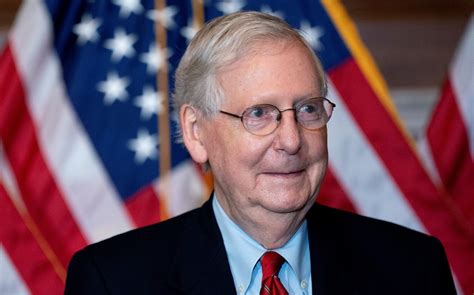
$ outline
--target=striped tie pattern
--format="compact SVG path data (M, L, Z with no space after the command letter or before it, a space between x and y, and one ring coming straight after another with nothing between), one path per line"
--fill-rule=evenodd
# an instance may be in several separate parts
M277 253L273 251L269 251L263 254L261 258L262 272L262 284L260 292L260 295L289 295L278 277L278 273L285 259Z

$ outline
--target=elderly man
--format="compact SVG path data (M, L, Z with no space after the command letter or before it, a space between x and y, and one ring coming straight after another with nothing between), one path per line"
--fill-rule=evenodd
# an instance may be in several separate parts
M430 294L456 294L444 250L437 239L394 225L314 204L327 168L328 158L326 126L336 106L326 98L326 84L321 64L303 38L282 20L262 13L247 12L233 14L216 19L208 24L196 35L183 57L176 74L175 106L178 111L182 138L192 158L210 169L214 178L214 193L203 207L156 225L132 231L86 248L75 255L69 267L66 294Z

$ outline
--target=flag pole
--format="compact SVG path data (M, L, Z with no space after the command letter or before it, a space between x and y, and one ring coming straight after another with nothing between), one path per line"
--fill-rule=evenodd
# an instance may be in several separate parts
M158 115L159 144L160 168L160 177L165 177L170 170L170 146L169 113L169 97L168 65L166 56L167 44L167 38L165 26L157 21L155 23L155 37L157 41L157 46L165 55L165 60L159 69L157 75L157 88L158 86L162 95L162 110ZM164 10L165 6L165 0L155 0L155 6L158 11Z
M204 22L204 14L203 1L201 0L194 0L192 1L193 9L193 22L194 28L199 29L203 26Z
M160 181L163 184L160 189L164 190L165 197L169 197L170 185L169 173L171 168L170 132L169 115L169 88L168 71L167 48L167 34L165 25L160 23L158 19L155 22L155 38L158 50L164 53L164 61L157 73L157 89L160 89L162 101L162 111L158 113L159 154L159 163ZM162 220L168 218L167 206L166 205L165 198L160 198L162 205L160 211L160 219ZM166 5L165 0L155 0L155 9L158 11L164 11Z

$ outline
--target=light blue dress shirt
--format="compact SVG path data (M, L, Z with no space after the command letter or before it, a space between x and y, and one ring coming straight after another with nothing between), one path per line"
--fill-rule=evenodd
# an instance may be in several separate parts
M261 265L259 259L267 250L243 231L240 227L229 218L214 195L213 202L213 208L221 234L222 234L237 294L245 294L258 295L261 287L262 275ZM294 235L282 248L272 249L286 259L278 275L282 283L290 294L312 294L311 270L309 244L307 228L307 224L305 220Z

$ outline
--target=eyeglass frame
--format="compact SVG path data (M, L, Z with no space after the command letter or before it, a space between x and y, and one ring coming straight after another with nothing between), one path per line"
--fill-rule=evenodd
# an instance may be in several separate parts
M246 131L254 135L259 136L265 136L273 133L277 129L281 122L282 113L288 111L295 111L294 116L295 120L298 124L298 125L307 130L311 130L312 131L316 130L325 126L331 117L333 110L337 105L328 99L329 98L316 96L317 97L311 97L304 100L304 101L292 108L285 109L281 110L274 105L270 104L259 104L253 105L245 109L242 113L242 115L239 115L225 111L219 110L220 113L236 118L240 119L243 126ZM248 130L244 122L244 114L250 109L258 106L271 106L279 112L279 115L276 120L277 124L275 128L271 132L263 134L256 134ZM304 105L304 102L308 101L314 99L321 99L328 102L332 107L331 116L329 116L328 120L325 124L320 127L312 129L306 127L299 122L297 114L300 107Z

